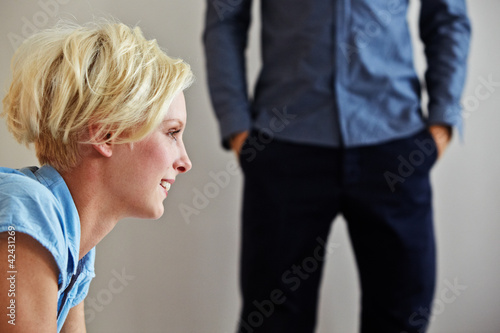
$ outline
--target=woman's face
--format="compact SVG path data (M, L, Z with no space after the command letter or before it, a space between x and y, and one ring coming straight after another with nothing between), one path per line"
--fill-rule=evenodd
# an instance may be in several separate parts
M187 154L182 138L186 122L186 109L184 95L181 91L174 99L161 125L141 141L130 144L118 144L113 149L114 167L117 171L112 173L111 185L113 183L113 191L117 196L120 213L124 217L133 217L155 219L160 218L164 213L163 200L168 196L168 191L173 184L178 174L186 172L191 169L192 164Z

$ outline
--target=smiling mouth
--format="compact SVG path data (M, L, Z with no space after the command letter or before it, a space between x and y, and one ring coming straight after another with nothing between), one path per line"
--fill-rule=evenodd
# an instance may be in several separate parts
M169 191L171 187L171 184L168 182L164 180L162 180L160 184L160 186L161 186L167 191Z

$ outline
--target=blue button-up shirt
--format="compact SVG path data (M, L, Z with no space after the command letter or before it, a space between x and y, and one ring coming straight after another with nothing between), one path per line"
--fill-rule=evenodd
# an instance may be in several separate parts
M204 37L210 94L224 142L232 135L253 128L258 128L270 135L288 141L334 147L350 147L380 143L410 135L431 124L444 124L461 127L460 98L464 84L470 37L470 27L464 0L421 0L419 27L421 40L424 44L427 63L425 83L429 96L428 115L423 114L421 104L421 86L414 69L412 43L407 22L408 0L261 0L262 68L252 97L248 96L245 60L245 52L251 16L251 0L208 0Z
M81 303L88 294L90 283L94 276L95 248L91 249L83 258L79 260L80 244L80 218L70 192L62 176L52 166L46 165L40 168L33 167L16 170L0 167L0 232L12 231L29 235L36 240L51 253L59 269L58 282L58 297L57 332L61 331L63 325L71 308ZM68 288L73 278L73 284Z

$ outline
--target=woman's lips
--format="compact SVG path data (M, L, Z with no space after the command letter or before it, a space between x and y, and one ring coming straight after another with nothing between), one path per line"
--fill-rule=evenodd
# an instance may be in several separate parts
M176 180L170 179L162 179L160 183L160 187L161 186L168 192L170 190L171 186L175 181Z
M167 182L166 180L162 180L160 184L160 186L161 186L167 191L169 191L171 187L171 183Z

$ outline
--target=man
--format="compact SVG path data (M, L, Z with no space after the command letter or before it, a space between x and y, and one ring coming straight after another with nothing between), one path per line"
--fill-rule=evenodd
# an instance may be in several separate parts
M435 253L429 171L450 141L452 128L461 126L460 99L464 83L470 35L470 27L464 0L421 0L419 27L427 61L425 80L429 96L428 115L423 114L420 102L421 87L414 69L410 36L406 18L409 1L399 0L294 0L267 0L261 2L262 37L262 67L252 99L247 95L245 56L252 0L209 0L204 35L210 93L219 124L224 146L235 151L239 158L245 177L243 209L241 268L241 289L244 302L238 332L313 332L317 313L318 293L325 249L324 244L335 216L340 213L346 218L359 272L362 291L361 332L425 332L428 322L415 314L421 309L430 309L435 285Z

